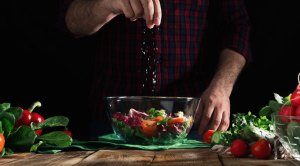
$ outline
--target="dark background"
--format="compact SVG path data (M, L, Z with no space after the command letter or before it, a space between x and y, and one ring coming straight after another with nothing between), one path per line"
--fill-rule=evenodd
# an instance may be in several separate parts
M93 38L84 38L76 40L63 35L57 28L57 21L59 17L59 0L37 1L39 0L23 1L12 0L3 2L1 6L1 19L0 75L0 103L9 102L16 106L28 107L31 103L37 100L41 101L43 106L37 110L46 117L54 115L65 115L70 117L70 128L76 133L85 129L89 114L85 112L88 101L89 90L92 78L93 56L94 51ZM300 38L300 27L296 22L300 16L297 12L296 1L285 3L268 0L246 0L252 26L251 39L251 48L254 61L241 74L232 95L232 112L256 112L270 100L275 92L284 96L288 95L297 86L297 75L300 71L299 58Z

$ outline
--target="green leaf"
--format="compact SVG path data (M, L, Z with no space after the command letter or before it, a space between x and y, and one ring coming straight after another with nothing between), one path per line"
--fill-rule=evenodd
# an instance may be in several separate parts
M11 121L6 118L1 118L3 119L0 119L1 122L2 120L2 127L4 136L7 137L11 131L12 129L13 131L14 123L11 122L13 121Z
M7 138L7 147L11 148L14 151L29 151L30 148L34 143L37 136L33 130L28 126L21 126L18 128L10 134Z
M39 142L31 146L30 151L31 152L36 152L39 146L40 147L44 142L43 141L39 141Z
M72 143L72 138L66 134L62 131L54 131L40 136L38 137L37 138L38 141L43 141L44 143L57 146L59 148L67 147L71 145Z
M261 109L259 112L259 116L263 116L270 117L273 112L273 111L270 106L266 106L262 108Z
M10 108L10 103L4 103L0 104L0 114L3 110L4 111L9 108Z
M5 111L6 112L2 112L0 115L0 121L2 121L2 128L4 132L5 136L6 136L10 133L14 126L16 120L14 114L10 113Z
M22 113L22 109L17 107L11 107L9 108L5 111L14 115L15 119L19 119L19 117L20 117Z
M2 121L0 121L0 133L4 134L3 133L2 122Z
M0 158L4 156L5 154L5 149L4 147L0 153Z
M46 119L42 122L38 124L34 123L31 123L31 126L33 130L42 129L53 127L59 127L61 126L66 127L68 125L69 121L69 119L67 117L63 116L53 116L55 117L51 117Z
M13 150L7 147L5 149L5 153L6 157L7 155L11 155L14 154Z
M270 99L269 104L270 108L274 111L272 112L278 113L282 105L283 104L278 103L277 101L271 100Z
M288 105L290 105L291 104L290 99L292 94L289 94L289 95L285 97L282 99L283 103L283 104Z

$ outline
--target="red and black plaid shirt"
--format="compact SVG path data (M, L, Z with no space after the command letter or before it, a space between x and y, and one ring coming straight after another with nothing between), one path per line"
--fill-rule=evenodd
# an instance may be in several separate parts
M162 20L160 26L151 30L146 28L143 20L132 22L121 15L114 19L102 28L97 35L99 40L98 49L95 65L96 70L95 77L96 82L94 86L93 93L99 102L103 96L138 95L199 96L203 90L207 85L208 81L205 60L208 55L205 50L208 27L208 11L210 3L214 5L214 11L221 12L217 15L220 20L220 25L224 25L221 47L216 45L216 49L223 48L230 48L240 53L248 59L249 55L249 20L242 0L172 0L161 0L162 10Z
M97 110L102 106L103 96L138 95L188 96L200 96L202 92L209 82L208 63L209 56L219 56L209 54L207 49L209 36L208 33L210 28L209 19L209 9L214 9L214 16L212 22L219 21L220 30L220 45L216 42L216 46L211 48L218 49L218 54L222 48L230 48L240 53L249 61L249 19L244 4L243 0L161 0L162 10L162 20L160 26L151 30L146 28L143 19L133 22L121 15L115 18L107 24L95 35L98 39L98 47L95 65L95 83L92 90L92 96L97 102L96 106Z

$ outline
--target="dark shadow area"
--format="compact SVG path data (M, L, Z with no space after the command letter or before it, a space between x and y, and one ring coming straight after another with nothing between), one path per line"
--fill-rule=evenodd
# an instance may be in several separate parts
M1 12L4 17L0 27L2 33L1 37L0 74L0 103L7 102L20 106L27 107L33 102L37 100L41 101L43 106L38 111L46 117L57 115L64 115L70 117L70 128L75 134L84 133L90 115L87 112L88 99L92 77L94 46L93 38L84 38L76 40L65 35L57 29L57 20L59 16L59 0L34 1L19 1L13 0L4 2L1 6ZM300 70L298 49L300 48L300 28L296 21L300 20L296 4L273 1L246 0L252 24L251 41L253 63L244 70L239 79L232 94L232 112L256 112L270 100L275 92L284 96L292 92L297 83L297 75Z
M280 1L272 1L246 0L252 26L251 39L251 48L254 61L249 67L245 69L237 83L232 95L232 110L235 112L248 112L246 111L258 112L263 106L267 105L269 100L274 98L272 93L277 93L283 96L287 96L296 88L297 82L297 76L300 71L299 59L300 37L300 27L297 22L300 18L298 12L296 2L283 3Z

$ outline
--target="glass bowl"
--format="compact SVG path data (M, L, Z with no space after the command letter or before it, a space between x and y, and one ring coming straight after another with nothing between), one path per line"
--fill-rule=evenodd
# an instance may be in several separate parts
M295 159L300 161L300 117L294 116L288 116L276 115L272 115L272 120L274 127L274 131L276 135L279 139L283 146Z
M114 133L122 140L127 143L146 145L168 145L182 142L186 138L189 133L194 121L194 116L200 100L199 98L187 97L166 97L158 96L160 97L148 96L114 96L106 98L108 108L106 110L108 117L110 120Z

